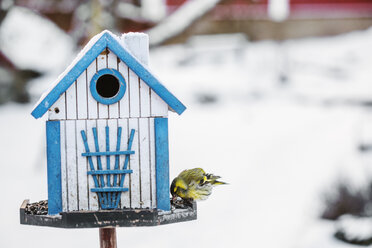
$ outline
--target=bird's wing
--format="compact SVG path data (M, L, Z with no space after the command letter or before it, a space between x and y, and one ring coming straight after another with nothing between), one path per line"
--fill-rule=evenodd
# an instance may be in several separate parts
M203 169L199 168L193 168L195 169L186 170L182 172L181 171L180 177L184 178L185 181L188 185L193 184L198 184L202 181L205 180L205 173Z

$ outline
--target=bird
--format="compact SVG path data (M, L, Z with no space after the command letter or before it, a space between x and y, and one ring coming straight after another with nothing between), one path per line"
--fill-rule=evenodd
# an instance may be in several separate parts
M219 185L227 184L228 183L216 180L222 177L205 172L202 168L194 168L192 169L187 169L182 171L177 177L173 179L170 189L172 196L172 202L175 203L176 199L179 197L187 203L191 203L192 201L196 201L205 200L211 195L213 187Z

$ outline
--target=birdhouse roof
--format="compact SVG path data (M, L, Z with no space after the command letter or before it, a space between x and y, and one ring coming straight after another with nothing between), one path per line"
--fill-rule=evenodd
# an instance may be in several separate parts
M50 87L50 89L43 94L35 106L31 114L36 118L42 117L45 113L74 82L97 57L101 52L107 48L111 50L119 58L134 72L156 93L167 103L169 107L179 114L182 114L186 108L150 71L147 66L143 64L130 53L125 47L122 41L115 35L106 30L91 39L74 60Z

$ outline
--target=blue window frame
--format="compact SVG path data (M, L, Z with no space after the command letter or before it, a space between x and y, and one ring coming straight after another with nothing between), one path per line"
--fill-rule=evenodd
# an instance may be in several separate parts
M125 80L119 71L111 68L106 68L98 71L93 77L90 83L90 90L92 95L95 100L103 104L109 105L117 102L124 96L126 89L126 84Z

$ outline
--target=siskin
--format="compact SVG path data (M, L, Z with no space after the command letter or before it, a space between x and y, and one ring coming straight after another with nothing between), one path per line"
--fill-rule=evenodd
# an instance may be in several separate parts
M216 176L212 174L205 173L204 169L198 168L193 169L185 170L180 173L177 177L173 179L170 189L172 196L172 200L174 203L178 196L184 200L185 200L190 202L194 200L198 201L199 200L205 200L209 197L212 192L212 188L217 185L222 185L227 183L216 180L221 176Z

